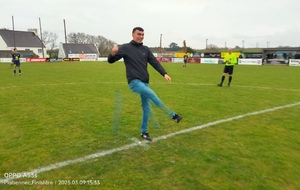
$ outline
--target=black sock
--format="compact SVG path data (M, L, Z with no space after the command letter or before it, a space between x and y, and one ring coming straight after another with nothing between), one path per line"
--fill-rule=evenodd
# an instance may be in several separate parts
M221 83L219 84L223 84L224 80L225 80L225 76L222 76Z
M232 80L232 76L229 76L229 80L228 84L230 84Z
M19 73L21 73L21 70L19 70Z
M16 70L14 70L14 74L16 74Z

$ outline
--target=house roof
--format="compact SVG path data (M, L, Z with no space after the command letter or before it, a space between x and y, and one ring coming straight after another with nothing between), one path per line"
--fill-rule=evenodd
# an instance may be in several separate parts
M46 47L42 43L40 39L34 32L26 31L17 31L2 29L0 29L0 35L8 47L40 47L43 45L44 48Z
M63 47L64 51L70 54L70 53L73 54L98 54L98 51L94 44L79 44L67 43L63 43Z

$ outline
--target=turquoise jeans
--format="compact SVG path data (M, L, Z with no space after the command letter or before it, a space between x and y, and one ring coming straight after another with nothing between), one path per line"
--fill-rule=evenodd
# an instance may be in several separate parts
M145 83L137 79L133 80L129 83L130 90L139 94L140 94L142 107L142 117L141 132L148 132L148 122L150 114L150 100L158 107L168 114L172 119L175 114L175 113L166 106L164 104L155 93L152 89L149 88L148 83Z

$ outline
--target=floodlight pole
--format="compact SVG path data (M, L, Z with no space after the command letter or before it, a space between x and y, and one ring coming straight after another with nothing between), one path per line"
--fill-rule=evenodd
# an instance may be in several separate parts
M160 57L162 53L162 34L160 34Z
M13 36L14 48L16 48L15 35L14 22L14 18L12 15L12 22L13 32Z
M70 57L68 56L67 45L67 39L66 30L66 26L65 19L63 19L64 27L65 41L65 48L66 58ZM64 48L63 47L63 49L64 49Z
M64 29L65 39L65 43L67 43L67 38L66 31L66 27L65 18L63 21L64 25Z
M41 38L40 40L41 40L42 49L42 53L43 59L45 57L44 52L44 47L42 33L41 20L39 17L40 34Z

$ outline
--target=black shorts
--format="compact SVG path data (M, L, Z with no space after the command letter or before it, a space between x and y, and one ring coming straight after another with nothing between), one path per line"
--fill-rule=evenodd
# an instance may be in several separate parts
M20 66L20 61L14 61L14 65L18 67Z
M233 75L234 66L227 66L225 65L223 73L227 73L231 75L232 73Z

